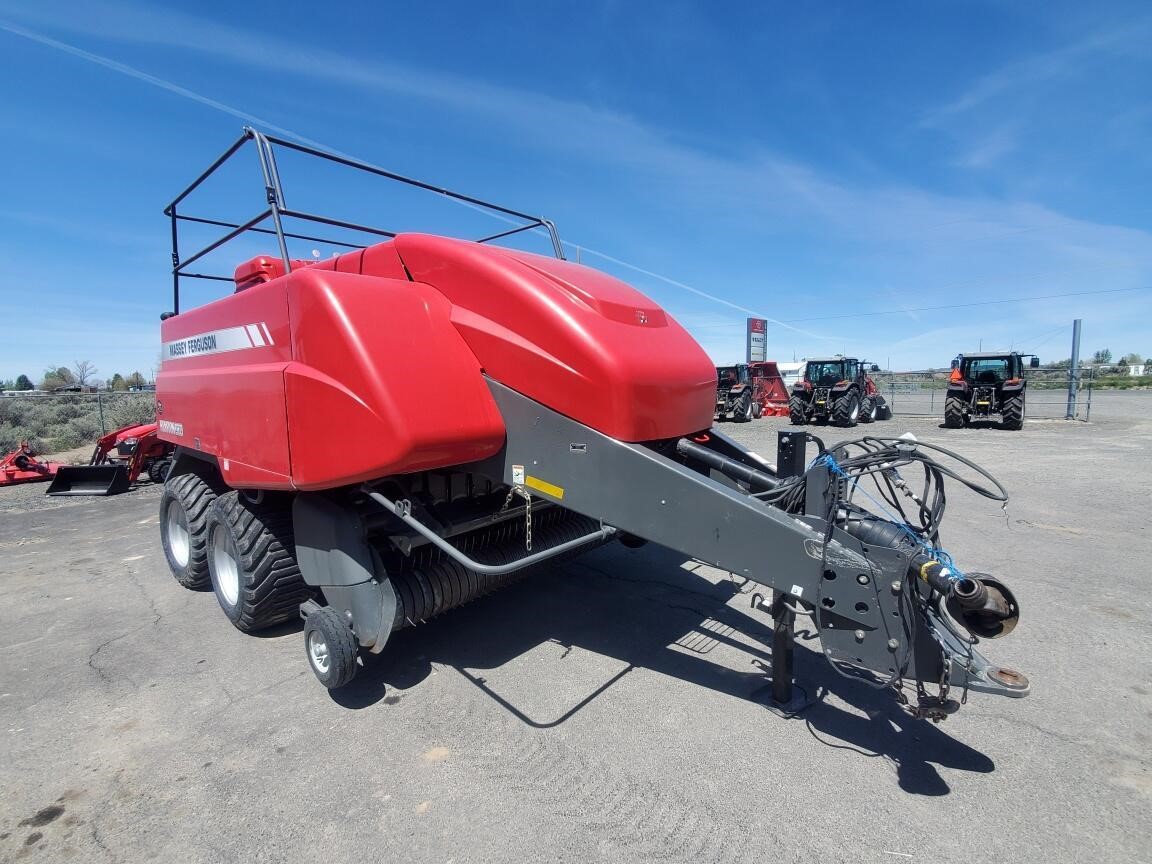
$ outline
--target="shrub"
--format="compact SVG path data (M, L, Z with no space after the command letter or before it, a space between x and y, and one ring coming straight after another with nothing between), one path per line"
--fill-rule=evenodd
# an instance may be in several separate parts
M111 410L105 410L109 421L108 428L113 429L127 426L154 422L156 418L156 409L155 398L152 393L133 393L116 397L111 400Z

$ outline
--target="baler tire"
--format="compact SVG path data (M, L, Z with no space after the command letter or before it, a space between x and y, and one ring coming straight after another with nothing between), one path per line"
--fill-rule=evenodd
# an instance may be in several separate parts
M859 412L859 423L869 424L873 422L877 419L878 408L872 397L868 396L864 396L860 403Z
M326 688L333 690L345 686L354 678L357 668L358 644L355 636L344 615L327 605L312 612L305 618L304 635L306 655L310 667L317 678Z
M763 412L762 404L758 401L753 401L753 419L759 419L762 415L762 410Z
M962 428L964 424L963 414L964 412L964 402L960 398L950 396L946 398L944 417L944 424L946 428Z
M860 408L859 395L853 390L851 390L835 400L832 415L832 421L836 425L850 428L856 426L859 418Z
M1022 429L1025 412L1025 408L1024 393L1022 392L1004 399L1002 414L1003 423L1005 427L1010 430L1018 430Z
M807 421L805 402L799 397L795 396L791 396L789 400L789 414L792 425L804 425Z
M218 496L208 515L207 549L212 586L220 606L234 626L243 632L254 632L297 618L301 604L313 597L313 591L305 584L296 561L291 507L281 498L252 500L234 491Z
M207 525L208 512L217 495L214 489L198 475L189 473L165 481L159 509L159 518L162 547L171 572L180 585L191 590L208 590L212 586L208 568Z

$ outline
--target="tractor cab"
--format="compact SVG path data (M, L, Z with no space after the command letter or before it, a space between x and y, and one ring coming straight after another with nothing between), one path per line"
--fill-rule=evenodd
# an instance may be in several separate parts
M1039 358L1034 355L1023 355L1017 352L983 352L971 354L960 354L952 361L945 407L945 425L950 428L959 428L966 425L972 418L987 418L999 414L1005 427L1011 429L1020 429L1023 423L1025 406L1024 358L1029 358L1030 369L1039 367Z
M831 387L843 381L854 380L857 376L860 362L856 359L842 358L823 360L809 360L806 366L803 377L803 381L819 387Z
M731 387L737 384L744 384L748 383L749 377L749 370L747 365L742 364L731 366L716 367L717 375L717 383L718 387Z

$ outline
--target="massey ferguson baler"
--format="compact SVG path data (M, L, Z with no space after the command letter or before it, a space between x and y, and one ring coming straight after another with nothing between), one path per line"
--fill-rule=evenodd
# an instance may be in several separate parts
M892 688L912 712L938 720L957 709L956 689L1023 697L1029 688L1022 674L992 665L975 650L976 641L1009 633L1019 617L1015 599L1000 580L960 571L939 547L948 452L910 439L867 438L824 449L808 464L805 432L782 433L775 466L712 428L716 373L706 354L676 321L644 295L609 275L566 261L552 223L247 129L241 138L165 210L173 227L174 297L162 324L163 362L157 385L160 435L177 446L159 509L162 545L177 581L190 588L212 588L228 619L250 632L303 615L307 661L330 689L352 680L360 651L380 652L396 629L427 621L539 566L611 542L654 542L773 589L776 678L787 675L794 615L810 615L827 659L838 672ZM517 227L477 241L392 232L288 208L275 163L279 147L417 186L494 212ZM188 195L247 142L253 143L263 172L266 209L246 223L206 220L181 210ZM180 286L192 263L252 230L275 239L281 254L250 259L228 277L231 293L196 308L180 309ZM285 227L289 219L316 222L385 239L318 262L291 259L288 241L319 239ZM201 252L181 259L176 238L189 220L232 229ZM533 230L549 236L556 258L491 245L490 241ZM976 491L1002 501L1003 489L984 474Z

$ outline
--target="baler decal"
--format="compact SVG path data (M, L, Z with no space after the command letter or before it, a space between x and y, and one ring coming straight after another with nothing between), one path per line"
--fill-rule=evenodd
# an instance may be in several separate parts
M559 500L563 499L565 490L563 488L530 475L527 475L524 485L555 498Z
M164 343L162 347L162 359L165 361L252 348L266 347L274 344L269 330L264 322L256 323L211 331Z

